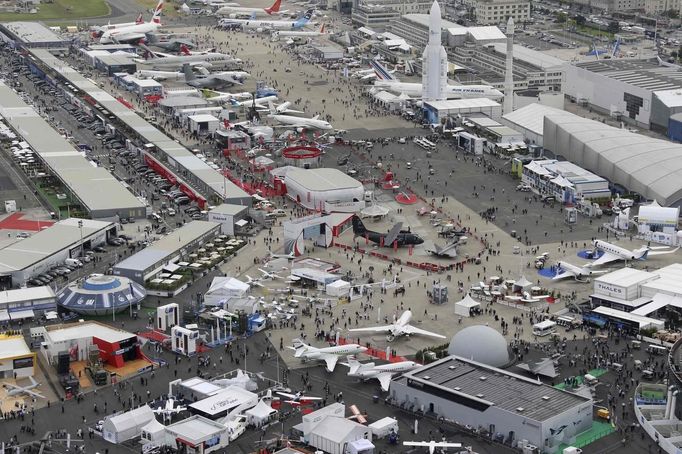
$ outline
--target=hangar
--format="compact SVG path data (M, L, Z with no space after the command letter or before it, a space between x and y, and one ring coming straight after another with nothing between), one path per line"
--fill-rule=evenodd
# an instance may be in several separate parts
M337 169L331 168L303 169L291 166L276 169L278 177L283 175L288 196L304 207L313 210L322 211L326 209L325 205L333 202L334 205L341 203L362 204L357 206L358 210L364 208L364 188L362 183Z

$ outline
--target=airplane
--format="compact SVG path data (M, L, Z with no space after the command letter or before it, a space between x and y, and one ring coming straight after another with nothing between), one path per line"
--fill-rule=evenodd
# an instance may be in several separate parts
M288 254L278 254L274 253L270 250L268 250L268 253L269 259L279 259L284 258L288 260L294 260L295 258L294 252L292 251Z
M357 344L348 344L329 347L313 347L304 343L299 339L294 339L293 346L288 348L295 351L294 357L299 358L305 361L310 360L320 360L325 361L327 371L333 372L339 356L352 355L364 352L368 349Z
M293 127L302 130L332 130L333 128L331 124L324 120L320 120L318 115L312 118L302 117L282 114L277 110L283 106L286 109L290 104L285 103L275 108L271 101L268 102L270 113L268 117L278 122L281 126L288 127Z
M166 401L164 406L155 409L152 411L156 414L162 414L164 421L167 419L170 421L173 415L178 414L183 411L187 411L187 407L178 406L180 407L175 407L175 400L172 398L168 398Z
M260 279L272 279L270 280L279 279L283 278L275 273L271 273L263 269L259 269L261 268L257 269L263 274L263 277Z
M140 69L135 74L136 77L141 78L151 79L159 81L167 80L186 81L186 75L184 71L170 71L154 70L150 70ZM196 69L199 73L204 75L208 75L211 73L205 68L197 65ZM188 67L190 66L186 64Z
M187 53L190 51L182 46L185 50L182 55L174 55L151 51L146 46L142 46L146 51L146 58L140 59L133 59L134 62L143 67L156 70L182 68L185 63L191 66L201 66L207 68L212 68L232 66L241 63L241 60L232 57L228 54L210 51Z
M276 30L272 32L272 38L277 39L281 37L313 37L320 36L325 34L325 24L323 23L318 31L286 31L284 30L280 31Z
M412 361L404 361L376 366L373 362L363 364L353 359L349 359L348 362L340 363L350 369L347 375L350 377L356 377L365 380L374 378L378 380L383 391L387 392L389 390L390 382L393 376L419 368L421 365Z
M428 250L426 251L438 257L457 258L457 252L456 247L466 241L467 237L461 236L454 241L450 243L443 247L441 247L437 244L434 243L434 250Z
M370 64L374 69L378 79L374 83L375 87L393 92L399 94L404 94L413 98L421 98L423 93L423 87L422 83L409 83L401 82L379 63L374 60L370 60ZM496 99L504 97L503 93L488 85L448 85L446 87L446 94L447 98L491 98Z
M505 299L512 301L524 303L533 303L540 302L551 296L549 294L532 296L529 292L522 292L522 296L518 296L512 295L505 296Z
M259 388L257 382L252 379L249 375L245 373L240 369L238 369L235 377L231 378L227 378L212 380L215 384L223 387L236 386L244 389L248 391L255 391Z
M2 383L2 387L7 390L7 397L18 396L22 394L26 394L35 397L43 399L47 399L47 397L37 392L32 390L40 386L40 384L33 377L29 376L30 384L24 387L6 382Z
M412 233L408 230L407 231L401 230L402 227L402 223L396 223L386 234L368 230L362 222L359 217L355 216L353 218L353 232L355 236L364 236L369 240L383 247L392 247L396 242L398 247L406 245L415 245L422 244L424 241L419 235Z
M632 260L645 260L650 256L675 253L679 248L679 246L673 250L665 251L660 251L657 249L669 249L666 246L656 247L643 246L632 251L604 241L599 240L591 241L596 250L603 252L603 255L590 264L593 266L600 266L612 262L622 260L626 262Z
M606 270L602 271L597 271L592 269L592 264L587 265L582 267L576 266L566 262L557 262L557 273L551 280L559 280L567 278L573 278L577 281L581 282L585 282L583 278L589 276L597 274L603 274L607 272Z
M415 334L445 339L446 336L428 331L412 326L409 323L412 318L412 312L409 310L405 310L401 315L393 324L385 325L381 326L360 328L349 329L350 332L388 332L387 339L391 343L395 338L403 335L408 336Z
M249 19L221 19L219 22L219 26L226 27L238 27L261 30L296 30L301 28L307 24L312 17L314 10L309 8L302 17L294 21L289 21L281 20L277 21L267 20L256 20L254 15Z
M280 395L289 399L290 400L283 401L290 404L293 406L299 406L311 401L318 401L323 399L320 397L305 396L302 392L297 392L294 394L292 394L280 391L275 392Z
M251 278L249 275L245 275L245 276L247 279L246 283L251 286L253 286L264 287L262 283L260 282L261 280L261 278L255 279Z
M180 52L183 46L188 49L193 49L197 46L191 40L174 38L166 41L160 41L157 34L148 34L148 44L165 50L171 52Z
M435 448L460 448L462 447L461 443L457 443L443 442L445 441L437 442L432 440L428 442L422 441L423 442L404 441L402 445L406 446L423 447L427 447L429 451L429 454L435 454Z
M185 76L185 82L186 84L196 88L215 88L227 85L242 85L245 79L249 77L249 73L242 71L227 71L205 75L198 77L195 75L189 65L185 64L183 67L183 72Z
M225 101L236 100L251 99L253 95L249 92L242 92L234 93L224 92L208 89L203 89L202 92L206 100L212 103L217 103Z
M125 27L116 28L112 30L108 30L103 33L100 38L100 43L105 44L115 42L134 42L145 39L147 33L150 33L155 31L162 26L160 16L163 9L164 0L159 0L151 20L147 23L137 24Z
M276 14L280 12L281 0L275 0L272 6L265 8L246 7L238 6L223 6L216 10L214 14L217 15L227 15L231 17L235 17L240 14L257 15L263 13L270 15Z
M272 96L267 96L259 98L240 101L234 98L227 100L233 107L251 107L255 104L258 109L264 109L263 103L265 103L277 100L277 96L271 95Z
M119 28L127 27L144 23L143 16L141 12L134 22L121 23L113 24L109 23L105 25L97 26L99 25L92 26L90 29L92 33L93 38L99 38L105 31L114 29Z

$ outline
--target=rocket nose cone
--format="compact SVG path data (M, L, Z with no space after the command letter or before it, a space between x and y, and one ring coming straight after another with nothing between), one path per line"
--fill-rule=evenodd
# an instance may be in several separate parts
M439 18L441 17L440 7L437 1L434 1L430 10L430 15L432 19L435 15L436 16Z

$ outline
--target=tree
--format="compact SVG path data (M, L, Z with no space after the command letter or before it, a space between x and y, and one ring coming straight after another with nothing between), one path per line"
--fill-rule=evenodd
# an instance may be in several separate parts
M677 51L672 51L671 53L671 57L676 60L678 59L678 55L679 55Z
M559 23L564 23L566 22L568 17L566 13L562 12L560 12L556 14L556 22Z
M585 25L587 21L585 17L582 15L576 15L575 20L576 25L579 26L583 26Z
M671 9L666 11L662 14L665 16L672 19L675 19L679 17L679 11L678 11L674 9Z
M614 21L611 21L608 26L606 31L612 34L618 33L620 30L618 22Z

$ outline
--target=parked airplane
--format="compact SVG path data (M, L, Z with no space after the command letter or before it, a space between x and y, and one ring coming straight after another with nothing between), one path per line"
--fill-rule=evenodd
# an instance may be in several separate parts
M289 21L281 20L277 21L267 20L255 20L254 16L249 19L221 19L218 24L223 27L238 27L261 30L296 30L301 28L307 24L312 17L314 10L309 8L302 17L294 21Z
M237 101L239 100L232 98L227 101L234 107L251 107L255 104L257 108L261 110L266 109L265 105L269 102L277 100L277 96L267 96L260 98L256 98L255 100L251 99L242 101Z
M291 260L295 259L295 256L293 251L288 254L276 254L274 253L270 250L268 250L268 255L270 260L275 259L286 258L287 260Z
M456 247L464 243L468 238L464 236L460 236L454 241L442 247L434 243L434 250L426 251L438 257L457 258L457 252Z
M288 347L295 351L294 357L299 358L305 361L310 360L318 360L325 361L327 371L333 372L339 356L353 355L364 352L368 349L357 344L348 344L329 347L323 347L319 348L308 345L299 339L293 339L293 347Z
M232 100L236 100L251 99L253 95L249 92L242 92L236 93L222 92L214 90L208 89L203 89L202 92L206 100L210 103L218 103Z
M374 69L377 76L374 86L378 88L387 90L399 94L404 94L412 98L421 98L423 91L422 83L409 83L401 82L395 77L384 67L374 60L370 60L370 64ZM446 87L446 96L449 98L490 98L497 99L503 97L503 93L488 85L448 85Z
M296 31L276 30L272 32L272 38L277 39L281 37L313 37L320 36L325 34L325 24L323 23L318 31Z
M348 362L341 364L350 368L348 375L350 377L357 377L362 380L375 379L379 381L383 391L388 391L392 377L399 374L421 367L421 365L412 361L404 361L376 366L373 362L363 364L353 359L349 359Z
M34 378L29 376L30 384L24 387L6 382L2 382L2 387L7 390L6 397L18 396L24 394L35 397L43 399L47 399L47 397L33 390L41 385Z
M301 392L297 392L294 394L278 391L276 393L280 395L289 399L284 401L285 402L291 404L292 406L296 406L304 404L313 401L318 401L323 399L319 397L306 396Z
M606 270L600 271L593 270L592 264L587 265L582 267L576 266L566 262L557 262L557 273L551 280L559 280L567 278L573 278L577 281L584 282L584 278L593 275L606 273Z
M551 296L547 294L543 295L537 295L533 296L528 292L523 292L521 296L509 295L504 298L511 301L526 303L533 303L540 302L550 297Z
M112 30L105 31L100 38L100 43L125 42L132 42L139 41L145 38L146 34L156 31L161 26L161 22L160 18L164 3L164 0L159 0L151 20L147 23L137 24L125 27L116 28Z
M186 75L184 71L171 71L153 70L149 70L141 69L136 72L135 76L139 78L144 78L151 79L159 81L167 80L184 81L186 80ZM209 75L210 73L206 68L199 66L198 67L194 67L200 74L205 75ZM189 68L189 64L186 64L188 67ZM192 68L189 70L192 71Z
M261 279L269 279L271 280L280 279L283 278L275 273L271 273L263 269L258 268L260 269L258 269L263 275Z
M248 391L256 391L258 387L257 382L251 378L252 377L245 373L239 368L234 378L227 378L217 379L212 382L218 385L224 387L232 386L236 386L244 389Z
M250 275L245 275L245 276L247 279L246 283L251 286L254 286L263 287L263 284L260 282L262 278L254 279L249 276Z
M424 241L418 234L411 233L409 229L407 231L401 230L402 226L402 223L397 223L386 233L381 233L369 230L365 226L358 216L354 216L352 221L353 223L353 232L355 236L362 236L375 243L383 247L392 247L396 242L398 247L406 245L415 245L422 244Z
M198 52L180 55L175 55L153 52L145 46L142 47L146 50L146 58L133 60L140 66L150 69L160 70L169 69L181 69L185 63L191 66L201 66L207 68L214 68L232 66L241 63L241 59L232 58L230 55L217 52L208 51Z
M669 249L666 246L656 247L643 246L632 251L604 241L598 240L594 240L592 243L596 250L603 252L603 255L590 264L593 266L598 266L615 261L645 260L650 256L675 253L680 248L678 247L672 250L664 251L658 249Z
M187 49L194 49L196 46L191 40L175 38L169 39L165 41L160 41L157 34L148 34L148 44L165 50L171 52L180 52L183 46Z
M183 66L183 72L185 76L185 82L186 84L196 88L218 88L227 85L242 85L244 81L249 75L247 72L241 71L227 71L197 76L194 73L188 63Z
M263 13L270 15L275 14L280 12L281 0L275 0L272 6L265 8L246 7L240 6L224 6L215 11L215 15L219 15L223 16L226 15L232 18L244 14L253 15L257 15Z
M433 440L428 442L422 441L423 442L404 441L402 445L406 446L423 447L427 447L429 451L429 454L435 454L435 448L461 448L461 443L457 443L443 442L445 441L437 442Z
M319 114L312 118L301 117L297 116L281 114L278 108L275 108L271 101L268 102L270 113L267 118L271 118L285 127L292 127L298 130L332 130L333 128L329 122L319 119ZM284 109L288 108L290 104L284 103L285 105Z
M161 414L164 420L172 420L173 415L178 414L181 412L187 411L187 407L183 407L181 406L175 407L175 400L172 398L168 398L166 401L164 406L155 409L152 411L156 414Z
M90 29L94 38L99 38L104 32L118 28L127 27L144 23L143 16L141 12L137 18L134 22L121 23L113 24L109 23L105 25L96 25L91 27Z
M374 332L378 333L385 332L389 333L386 338L389 342L393 341L396 337L403 336L409 336L415 334L445 339L446 336L421 329L413 326L409 324L412 318L412 313L409 309L401 314L401 316L392 324L380 326L349 329L350 332Z

